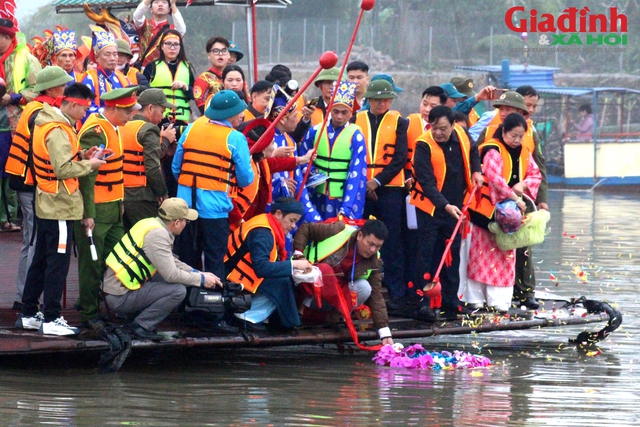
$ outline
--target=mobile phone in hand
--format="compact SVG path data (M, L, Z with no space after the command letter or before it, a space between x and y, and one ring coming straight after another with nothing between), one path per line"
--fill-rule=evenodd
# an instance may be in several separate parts
M507 89L496 89L495 91L494 89L493 99L500 99L500 98L504 93L508 91Z

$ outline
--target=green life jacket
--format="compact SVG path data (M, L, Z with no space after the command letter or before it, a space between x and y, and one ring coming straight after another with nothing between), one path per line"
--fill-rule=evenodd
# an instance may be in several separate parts
M162 61L156 61L156 72L150 86L154 88L161 88L167 97L168 102L172 103L177 106L175 109L175 116L176 120L182 120L189 123L190 113L189 101L184 91L180 89L172 91L171 87L174 81L180 81L189 84L190 78L190 73L188 65L182 61L179 62L175 77L174 79L166 62ZM169 116L173 115L173 109L167 109L164 116Z
M354 134L360 128L352 124L345 127L336 138L331 149L329 143L326 130L322 134L320 144L318 144L319 129L316 133L314 142L314 146L318 146L315 165L319 170L329 176L327 182L316 187L316 191L333 199L343 197L344 189L344 183L348 176L349 166L352 157L351 146L351 141Z
M344 246L355 232L357 232L358 228L348 225L346 225L344 230L320 242L312 242L305 248L304 252L306 259L315 264L316 263L321 262ZM356 278L367 279L373 270L368 270L364 275Z
M106 262L107 266L113 270L116 276L124 286L131 290L137 290L156 273L156 269L147 257L142 248L146 234L153 229L162 228L163 224L157 218L146 218L136 223L123 237L114 247L107 257Z

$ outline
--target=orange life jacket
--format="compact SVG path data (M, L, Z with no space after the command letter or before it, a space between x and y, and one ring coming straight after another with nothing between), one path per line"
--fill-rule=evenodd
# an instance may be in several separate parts
M134 67L129 67L129 69L126 75L126 77L129 81L131 85L138 85L138 79L137 75L140 71Z
M144 163L143 147L138 140L138 134L141 128L147 123L143 120L133 120L128 122L125 126L120 129L124 155L123 163L124 185L125 188L138 187L142 187L146 186L146 171Z
M106 164L99 169L94 188L94 201L96 204L122 200L124 195L123 157L124 159L121 137L119 131L115 129L111 123L99 114L91 114L84 124L79 133L78 140L87 132L94 132L98 129L98 133L104 133L106 138L105 148L113 151L112 155L106 159Z
M34 185L34 180L32 172L28 167L30 161L31 145L31 132L29 128L29 122L34 114L43 108L43 103L36 101L32 101L26 105L18 122L14 135L5 167L5 172L22 177L26 185Z
M96 95L94 102L97 106L101 105L100 102L100 94L101 96L98 73L98 70L94 69L93 70L89 70L85 73L85 77L89 76L92 81L94 87L94 91ZM114 72L123 89L131 84L125 75L119 70L115 70ZM110 83L107 88L107 93L114 89Z
M425 131L425 124L420 113L414 113L407 116L409 123L407 134L408 148L408 156L407 163L404 169L410 170L413 157L414 150L416 145L416 141Z
M444 152L438 143L433 139L431 129L417 139L416 144L423 143L429 145L431 156L431 162L436 180L437 189L441 192L446 176L447 169ZM468 192L472 189L470 158L470 152L471 146L470 141L465 131L457 123L454 128L459 141L461 151L463 155L463 163L465 170L465 180ZM410 203L425 212L433 216L435 207L431 201L426 197L420 184L416 179L410 193ZM412 170L416 170L414 166Z
M244 112L244 122L247 122L251 120L255 119L255 117L253 113L248 109L245 109Z
M517 177L518 181L522 181L525 177L531 153L523 144L519 159L519 171L513 171L513 166L511 157L507 149L503 143L495 139L491 139L479 145L478 150L482 153L483 149L489 147L496 147L502 158L503 164L502 175L506 182L508 183L513 175L517 173ZM479 202L474 201L470 204L469 209L481 214L491 219L495 210L495 205L491 202L489 185L487 179L483 175L484 181L481 191L481 197ZM465 204L469 201L470 194L468 191L465 197Z
M367 180L373 179L378 174L390 163L395 152L397 124L401 114L397 111L389 110L384 116L378 128L375 140L375 150L372 150L372 143L371 128L367 111L358 112L356 118L356 124L359 125L365 138L367 149ZM405 182L404 168L385 186L394 187L403 187Z
M474 108L472 108L468 115L469 126L473 126L478 121L480 117Z
M183 144L184 154L181 173L178 180L179 184L189 187L195 187L207 190L226 192L231 198L235 198L237 193L237 184L235 176L235 167L231 158L231 152L228 145L228 138L233 129L225 126L209 122L209 118L202 116L194 122Z
M227 276L227 281L243 284L245 289L254 293L265 278L258 277L253 268L250 252L250 249L246 243L249 232L256 228L266 228L273 233L267 216L268 214L260 214L243 223L229 236L227 250L224 260L226 266L232 266L232 270ZM278 256L275 235L269 257L270 262L275 262Z
M314 111L311 116L311 127L315 126L318 124L322 123L324 119L324 114L321 108L317 107Z
M238 209L243 217L255 199L258 193L261 174L260 166L252 158L251 165L254 175L254 179L251 184L238 190L237 196L233 201L234 205L238 207ZM265 167L265 178L267 182L268 188L271 188L272 176L270 172L269 166L267 161L264 159L260 161ZM272 192L269 192L269 204L271 201Z
M75 130L71 125L63 122L50 122L40 126L35 126L33 136L33 159L37 185L42 191L53 194L58 193L60 183L62 183L69 196L77 191L79 187L78 178L71 178L60 180L55 175L50 159L49 151L46 143L46 139L49 133L55 128L59 128L66 132L70 142L74 160L76 160L79 149L78 141Z
M533 154L535 150L535 141L533 135L533 123L531 119L527 119L527 130L523 136L522 145L526 147ZM502 122L499 119L499 113L495 116L498 117L498 123L493 123L494 119L491 124L487 126L485 135L485 139L492 139L497 129Z

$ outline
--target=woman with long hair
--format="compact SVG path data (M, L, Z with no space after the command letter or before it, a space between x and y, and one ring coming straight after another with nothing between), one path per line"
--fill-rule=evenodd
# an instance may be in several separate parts
M522 197L524 193L535 201L541 180L540 172L529 149L521 144L528 125L524 117L517 113L510 113L497 129L492 139L484 142L478 147L482 161L482 168L485 184L482 188L482 197L479 203L471 203L469 210L472 224L470 236L463 248L467 253L461 253L461 260L468 258L466 281L466 290L461 286L462 300L470 304L481 305L485 302L490 309L502 313L507 312L511 304L515 275L515 249L504 251L499 248L494 237L488 229L489 222L495 220L496 205L508 199L515 201L523 215L527 207ZM465 280L461 274L461 281Z
M145 67L144 74L149 81L152 88L159 88L163 90L169 102L175 104L176 108L166 110L165 115L175 124L188 124L191 115L189 101L193 99L193 84L195 80L193 69L186 56L182 37L177 30L170 29L165 32L160 41L160 55L158 60L151 62Z

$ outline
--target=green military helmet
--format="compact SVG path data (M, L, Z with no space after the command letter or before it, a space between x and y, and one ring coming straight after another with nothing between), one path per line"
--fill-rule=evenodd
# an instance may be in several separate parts
M69 82L75 80L59 66L48 66L38 72L36 79L36 84L33 90L38 93L43 92L48 89L51 89L60 86L65 85Z
M119 39L116 41L117 45L117 51L118 53L127 55L132 58L133 56L130 45L127 41L122 39Z
M318 88L318 83L322 81L337 81L340 73L340 69L336 67L335 67L327 69L323 69L318 75L314 81L314 83Z
M493 102L493 107L507 106L515 108L521 110L523 115L528 115L528 110L524 99L522 95L514 91L508 91L501 95L499 99Z
M392 99L397 98L397 94L393 90L392 84L385 80L374 80L367 86L367 90L363 98L370 99Z

